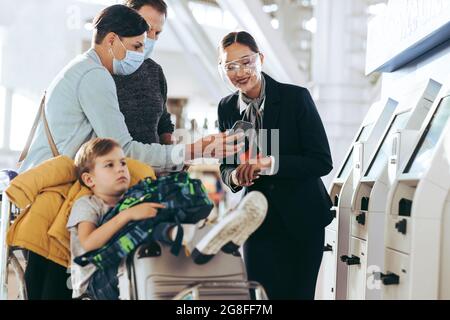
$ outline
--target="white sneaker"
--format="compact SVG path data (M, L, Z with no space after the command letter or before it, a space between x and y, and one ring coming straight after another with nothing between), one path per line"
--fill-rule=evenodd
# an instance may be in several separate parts
M207 262L227 244L227 247L238 248L244 243L253 232L257 230L264 220L266 216L268 208L268 202L264 195L258 191L252 191L245 196L235 210L231 211L221 220L201 239L192 253L192 257L197 264L203 264ZM225 252L229 253L233 250L226 249Z

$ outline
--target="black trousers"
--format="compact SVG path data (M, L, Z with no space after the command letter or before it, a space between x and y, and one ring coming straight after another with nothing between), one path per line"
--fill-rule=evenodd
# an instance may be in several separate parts
M28 297L29 300L70 300L72 297L72 291L70 288L70 274L68 269L41 256L30 251L28 251L28 255L27 264L25 272L25 279Z
M313 300L314 298L317 278L323 254L324 238L324 229L320 229L313 233L309 230L310 236L306 236L301 239L294 239L285 234L283 235L263 235L255 233L244 245L244 257L249 280L256 281L262 285L271 300Z

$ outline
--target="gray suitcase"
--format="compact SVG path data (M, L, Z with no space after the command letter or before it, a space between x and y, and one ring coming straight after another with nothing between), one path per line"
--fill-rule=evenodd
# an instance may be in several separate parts
M254 290L256 299L267 299L264 289L257 282L248 282L244 264L241 256L227 254L220 252L208 263L201 265L195 264L191 258L186 256L183 248L178 256L174 256L170 251L170 247L152 241L152 243L140 246L137 250L121 263L118 273L120 297L121 300L164 300L169 299L192 300L250 300L250 290Z

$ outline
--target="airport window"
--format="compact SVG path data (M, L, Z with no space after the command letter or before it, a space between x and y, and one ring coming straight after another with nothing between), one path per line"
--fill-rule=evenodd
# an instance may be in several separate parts
M19 151L23 149L37 111L38 109L38 102L37 102L19 94L15 93L12 98L12 117L10 145L11 150Z
M233 29L237 27L237 23L233 16L227 11L223 10L219 7L217 5L201 3L196 1L189 1L189 6L195 19L196 19L199 24L209 26L224 28Z
M4 142L3 140L5 135L4 131L5 125L5 106L6 92L5 88L0 86L0 133L0 149L4 148Z

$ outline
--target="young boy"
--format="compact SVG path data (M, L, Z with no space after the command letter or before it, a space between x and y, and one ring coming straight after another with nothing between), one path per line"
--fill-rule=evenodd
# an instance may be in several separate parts
M144 203L125 210L103 225L98 226L102 216L115 206L129 187L130 176L122 149L118 143L109 139L96 139L84 144L75 157L75 163L79 180L82 184L91 189L93 195L83 197L76 201L73 207L67 224L71 237L71 251L72 259L87 252L100 248L108 242L119 230L130 222L154 217L158 209L164 206L154 203ZM85 294L92 296L94 292L87 292L90 280L96 271L96 267L92 264L82 267L72 262L71 269L71 278L73 293L73 298L79 298ZM115 296L118 292L110 292Z
M103 270L98 269L92 264L82 267L73 262L74 258L90 251L101 248L120 230L130 222L156 217L158 210L165 207L159 203L143 203L122 211L113 218L102 225L98 225L103 216L119 202L129 187L130 176L123 151L118 143L111 139L97 138L84 144L78 152L75 158L75 163L77 170L77 175L81 183L91 189L93 195L83 197L76 201L73 207L67 224L71 237L71 253L72 257L71 272L71 279L74 298L81 298L86 295L94 299L118 299L118 293L117 268L110 268ZM230 213L224 220L213 227L198 244L193 254L198 263L205 263L224 246L232 240L236 247L240 246L253 231L257 229L264 219L267 211L267 201L262 195L256 194L242 201L238 209ZM172 242L176 231L172 224L165 223L154 227L152 235L154 239L168 243Z

